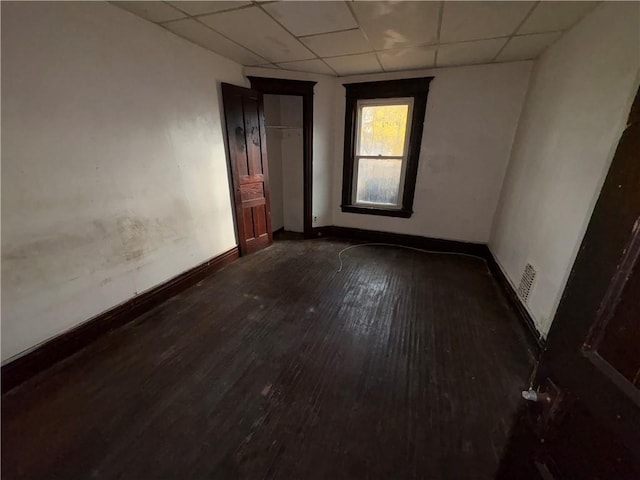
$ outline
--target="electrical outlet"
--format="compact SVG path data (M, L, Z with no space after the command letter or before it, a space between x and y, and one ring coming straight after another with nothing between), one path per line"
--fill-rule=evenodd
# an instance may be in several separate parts
M313 223L317 223L317 216L313 216Z

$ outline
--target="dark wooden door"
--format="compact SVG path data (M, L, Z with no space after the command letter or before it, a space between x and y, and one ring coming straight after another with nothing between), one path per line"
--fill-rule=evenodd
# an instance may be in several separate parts
M640 480L640 91L634 102L626 129L623 134L591 219L549 334L547 349L541 356L535 383L540 392L537 402L524 402L515 426L497 478L588 479Z
M239 246L241 254L251 253L272 243L271 213L270 212L266 138L262 97L258 91L229 84L223 83L222 89L231 175Z

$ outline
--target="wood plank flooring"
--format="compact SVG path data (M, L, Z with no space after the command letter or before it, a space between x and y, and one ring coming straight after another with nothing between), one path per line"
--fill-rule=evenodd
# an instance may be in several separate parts
M443 254L427 254L399 248L363 246L343 253L344 269L338 273L337 253L350 244L340 240L279 241L269 248L245 257L3 396L2 401L2 479L379 479L488 479L494 476L531 363L523 331L481 259Z

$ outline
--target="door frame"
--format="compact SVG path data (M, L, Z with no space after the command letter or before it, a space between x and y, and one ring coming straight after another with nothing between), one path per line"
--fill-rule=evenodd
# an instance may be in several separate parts
M252 89L256 90L262 94L301 96L303 100L303 222L304 238L313 238L312 203L313 179L313 101L315 81L304 81L252 76L248 76Z

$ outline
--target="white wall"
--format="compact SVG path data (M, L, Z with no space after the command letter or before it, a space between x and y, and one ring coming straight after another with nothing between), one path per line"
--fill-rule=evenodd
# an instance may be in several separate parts
M301 96L273 95L263 95L265 122L267 129L267 141L270 201L272 228L274 231L283 228L287 231L294 232L304 232L304 196L302 123L303 109Z
M280 131L282 146L283 204L284 227L286 231L298 232L304 232L304 207L303 145L302 118L303 109L301 96L281 96L280 100L282 125L295 128Z
M189 43L129 13L105 3L2 2L2 357L3 361L102 312L236 245L220 116L219 81L246 84L239 65Z
M324 75L271 69L255 67L245 67L244 71L246 75L309 81L317 82L314 88L313 143L313 171L312 214L315 219L314 226L332 225L332 200L334 157L334 130L332 126L334 122L334 113L335 91L337 82L336 78Z
M540 331L546 336L618 141L625 124L633 96L638 86L640 51L640 3L606 3L601 5L567 33L540 58L536 64L511 159L490 244L491 249L510 281L517 286L526 262L531 262L538 270L537 278L528 302L528 307Z
M267 155L269 179L270 208L271 214L272 230L275 231L284 227L283 190L282 147L282 139L281 130L277 129L269 128L270 125L281 125L280 114L280 95L263 95L263 100L265 121L267 136Z
M342 226L480 243L488 242L516 128L526 91L532 63L528 62L509 63L347 77L340 78L335 98L334 133L336 140L334 149L333 206L333 224ZM413 209L415 213L408 219L346 213L340 211L342 183L345 95L344 83L372 81L416 77L433 75L428 98Z

